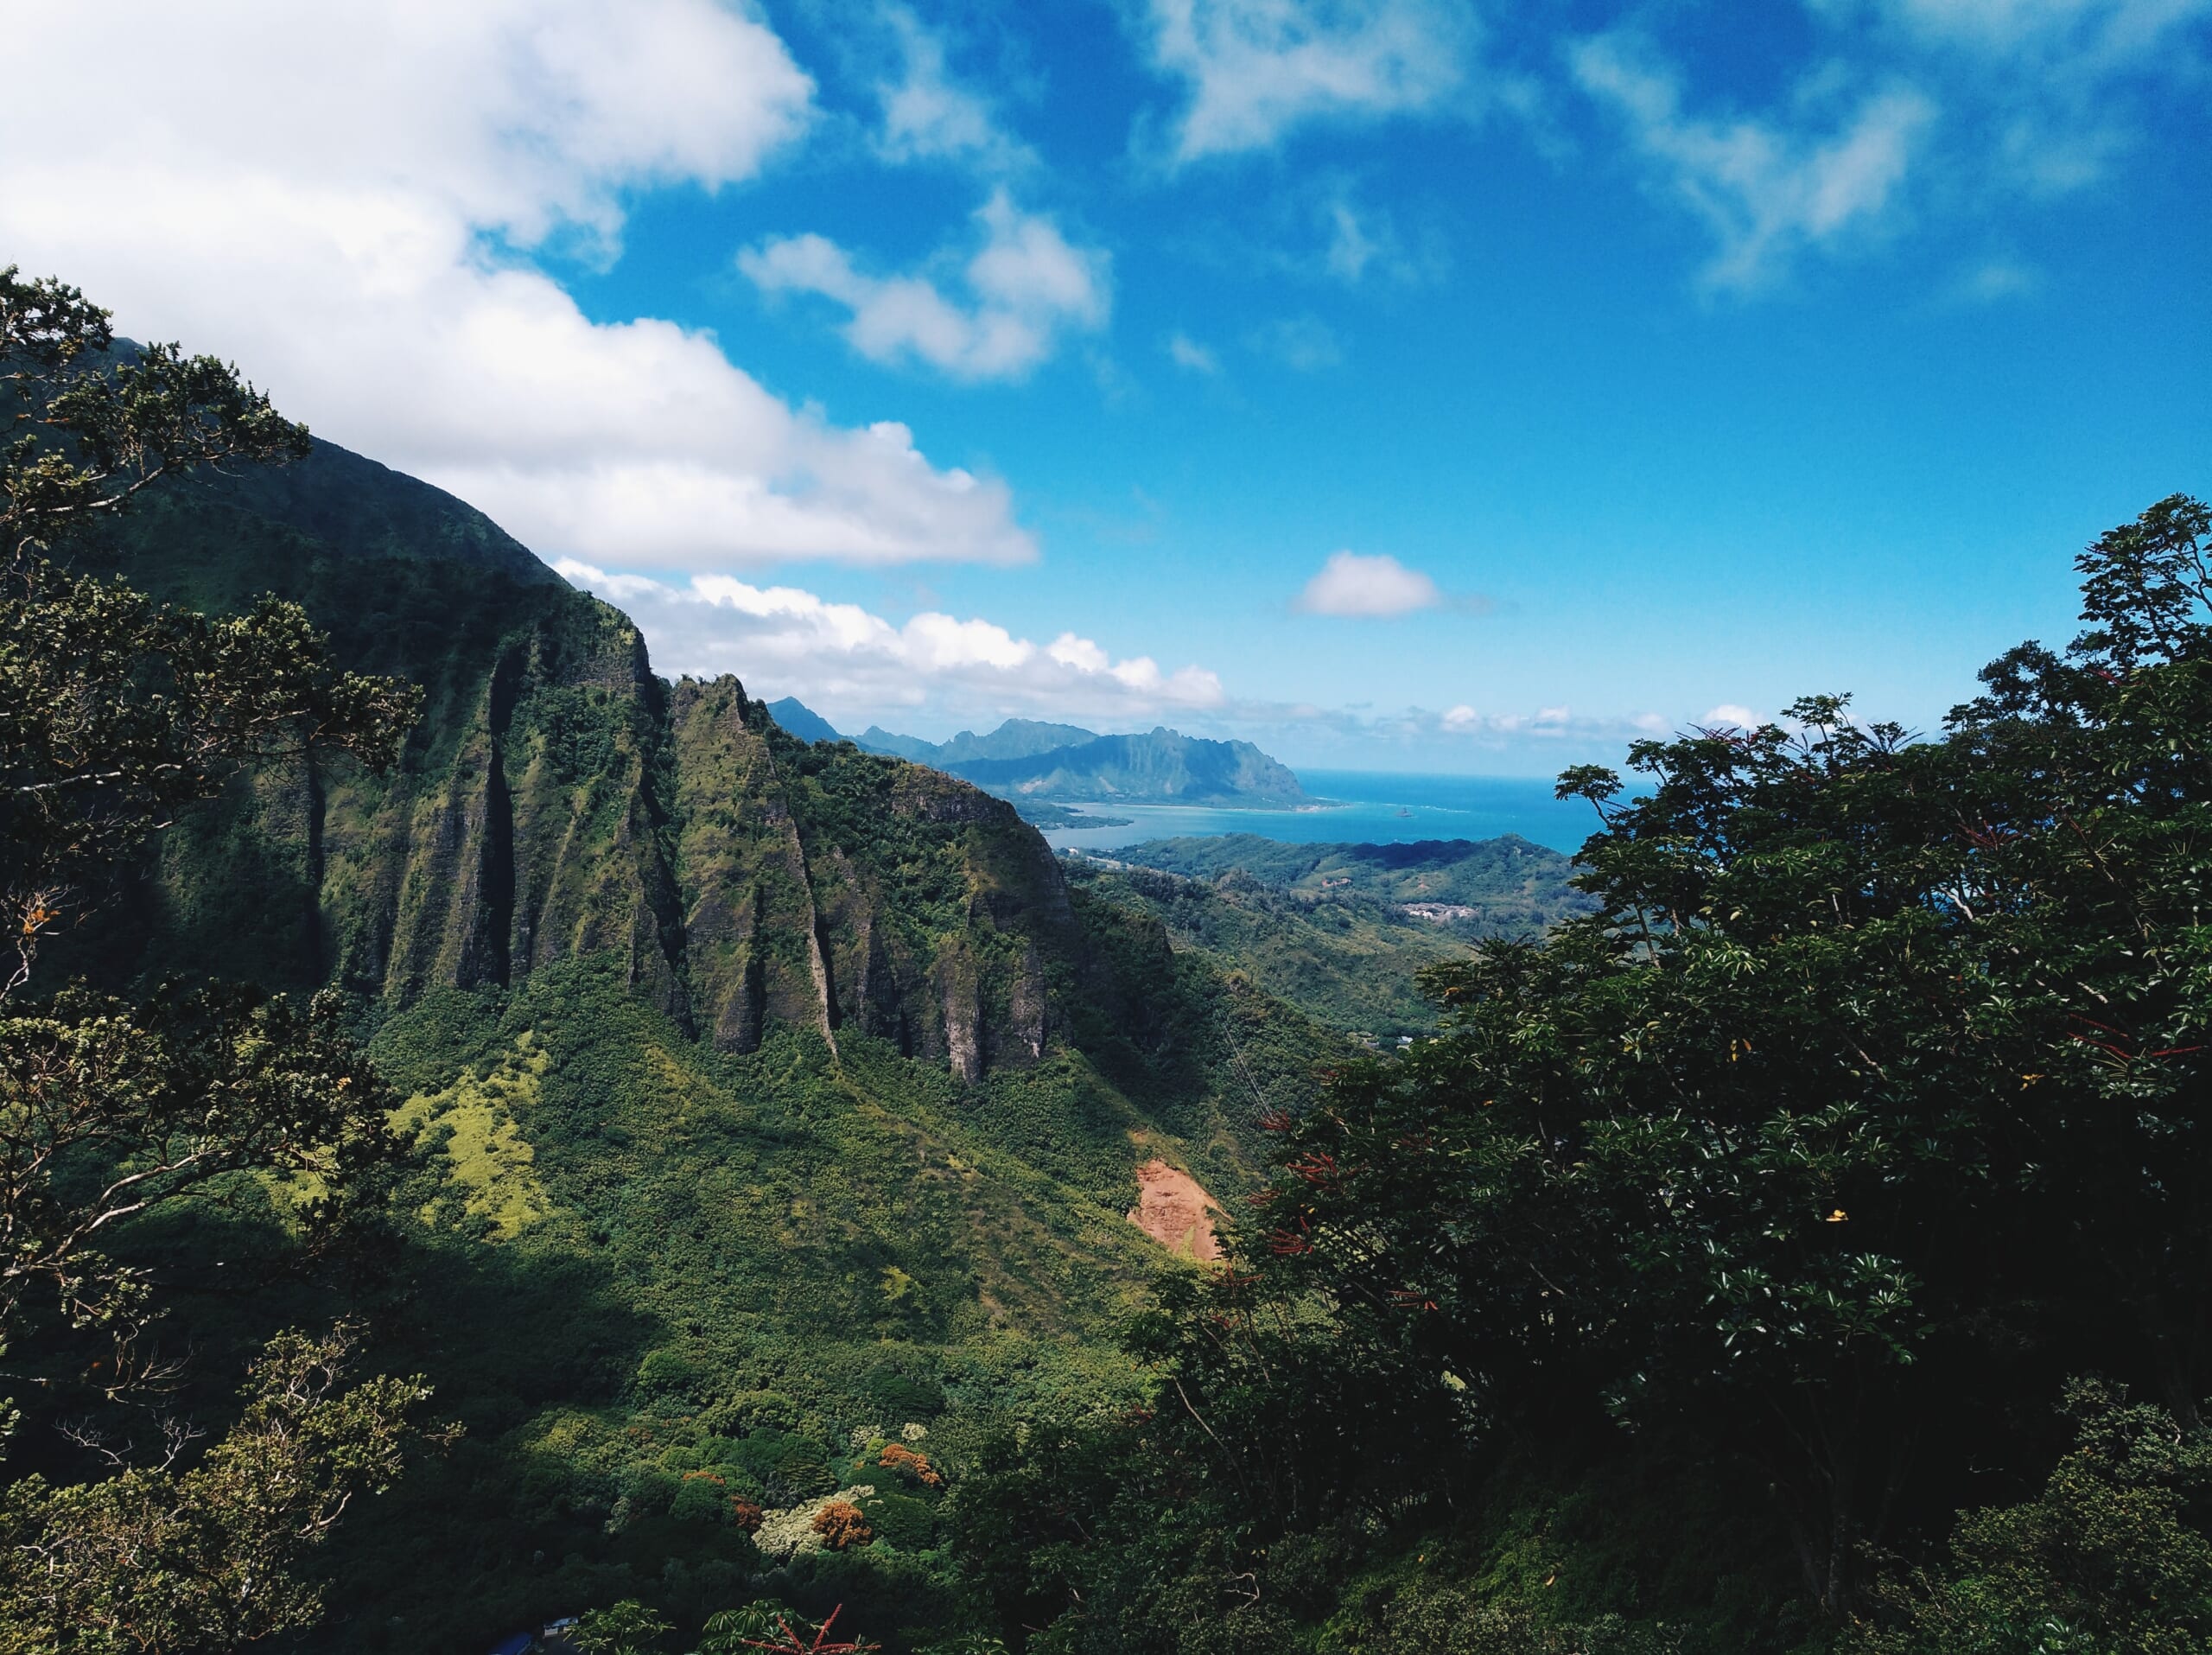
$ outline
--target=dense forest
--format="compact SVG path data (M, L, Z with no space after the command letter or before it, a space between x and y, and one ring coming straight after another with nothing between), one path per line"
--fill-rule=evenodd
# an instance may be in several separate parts
M1359 847L1161 848L1162 872L1063 865L1006 803L903 760L791 737L734 680L664 682L625 617L569 588L461 502L308 436L219 361L122 341L73 290L0 276L9 582L0 599L0 894L14 947L0 1009L0 1652L480 1651L550 1624L586 1655L804 1647L952 1652L2178 1652L2212 1645L2212 1437L2199 1413L2212 1346L2212 1165L2204 1138L2212 826L2212 512L2176 495L2082 554L2084 633L2063 652L2022 645L1933 733L1867 721L1829 695L1763 729L1697 730L1561 778L1597 826L1573 869L1516 841L1421 856ZM1221 1261L1130 1222L1164 1177L1210 1200ZM1399 912L1413 901L1496 905L1461 933Z

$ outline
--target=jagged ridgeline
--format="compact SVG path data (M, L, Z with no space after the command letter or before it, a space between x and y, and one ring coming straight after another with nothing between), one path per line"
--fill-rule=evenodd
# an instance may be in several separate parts
M331 1648L481 1647L531 1620L648 1589L673 1613L727 1607L763 1563L691 1472L772 1508L875 1478L885 1534L834 1581L779 1575L794 1602L849 1598L876 1636L927 1622L950 1588L929 1511L898 1505L866 1433L924 1423L949 1468L982 1433L1036 1408L1103 1407L1128 1396L1132 1371L1105 1335L1177 1256L1130 1222L1142 1164L1163 1159L1225 1200L1255 1181L1256 1096L1297 1109L1342 1039L1201 954L1175 952L1157 920L1077 888L1011 805L937 770L785 734L736 680L664 682L628 618L568 585L461 501L326 443L305 462L156 489L84 563L166 600L226 612L270 591L302 602L347 666L420 684L426 711L392 774L305 760L249 773L162 837L149 864L40 971L146 987L172 974L344 990L406 1103L395 1121L416 1148L391 1201L391 1250L366 1286L296 1281L282 1193L241 1190L124 1238L124 1250L186 1284L173 1329L204 1353L213 1396L271 1327L359 1309L393 1372L425 1371L468 1438L346 1525L332 1551Z
M289 988L334 983L391 1013L436 990L510 987L558 960L613 954L640 996L719 1049L752 1051L775 1022L876 1035L972 1081L995 1066L1034 1064L1081 1004L1128 1018L1048 849L1007 805L938 771L839 746L812 748L786 736L737 680L663 682L628 618L568 585L488 520L448 495L325 442L302 465L181 485L131 519L105 560L142 590L206 609L234 609L265 590L302 602L350 666L406 678L428 691L428 709L400 769L385 779L310 759L240 778L226 799L168 835L146 895L95 931L103 975L148 978L207 964Z

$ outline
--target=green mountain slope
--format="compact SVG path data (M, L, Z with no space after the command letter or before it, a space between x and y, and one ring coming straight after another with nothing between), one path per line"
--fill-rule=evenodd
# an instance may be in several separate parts
M1174 1258L1127 1221L1142 1162L1166 1159L1227 1201L1255 1183L1262 1105L1300 1110L1345 1041L1202 952L1179 952L1146 908L1071 883L1012 805L938 770L789 735L734 680L662 682L625 616L567 586L462 503L327 447L312 461L335 499L289 477L218 478L139 514L90 563L165 598L225 609L271 589L303 603L348 665L405 676L426 688L425 719L392 776L302 761L246 775L164 837L153 860L41 972L144 985L174 971L344 991L407 1100L395 1121L414 1146L377 1233L321 1264L296 1256L294 1193L242 1181L213 1201L116 1239L172 1288L172 1336L201 1353L210 1411L270 1329L365 1310L383 1365L427 1372L468 1434L448 1457L348 1524L328 1555L334 1618L321 1648L386 1650L481 1646L522 1625L638 1592L685 1614L742 1600L764 1563L697 1480L773 1506L874 1478L885 1542L848 1558L798 1558L773 1588L817 1610L849 1600L877 1637L928 1623L950 1589L928 1489L899 1489L868 1461L868 1429L920 1423L954 1475L982 1435L1041 1406L1109 1406L1132 1394L1133 1371L1103 1336ZM58 1441L33 1407L25 1440Z

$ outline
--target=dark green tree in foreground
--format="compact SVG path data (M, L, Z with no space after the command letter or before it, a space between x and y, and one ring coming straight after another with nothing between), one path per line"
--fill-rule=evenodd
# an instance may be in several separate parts
M2212 1318L2212 576L2206 506L2177 495L2103 537L2079 558L2088 628L2063 654L2028 645L1993 664L1936 740L1854 719L1840 697L1802 701L1783 722L1637 745L1637 797L1596 767L1560 780L1601 813L1580 882L1600 911L1428 974L1446 1015L1443 1037L1337 1075L1319 1109L1268 1120L1281 1144L1235 1269L1140 1324L1137 1347L1162 1377L1160 1404L1102 1453L1116 1488L1147 1482L1150 1510L1039 1489L1036 1454L970 1481L969 1563L1013 1620L1058 1617L1055 1648L1268 1647L1330 1553L1371 1555L1374 1537L1461 1508L1513 1442L1631 1468L1708 1503L1771 1512L1816 1620L1837 1627L1870 1613L1868 1561L1884 1544L1920 1544L1992 1484L1989 1467L2049 1465L2050 1404L2068 1374L2098 1373L2155 1398L2171 1441L2196 1444ZM2201 1497L2112 1473L2102 1505L2084 1492L2116 1449L2069 1459L2044 1505L2133 1514L2052 1624L2087 1627L2080 1649L2169 1647L2109 1639L2101 1627L2193 1627L2208 1608L2200 1569L2156 1535L2202 1532ZM1974 1520L1910 1620L1957 1628L2003 1595L2003 1614L1942 1647L2010 1650L2054 1564L2050 1514ZM1976 1595L1974 1560L2003 1554L2005 1585Z
M316 745L378 767L393 762L416 710L412 689L340 672L297 607L267 600L245 616L221 620L160 607L120 585L72 573L67 557L148 487L197 468L281 461L305 453L308 437L223 364L164 346L118 349L105 314L58 282L25 280L0 271L0 919L10 944L0 966L0 1336L50 1366L76 1343L99 1404L143 1414L137 1455L112 1431L77 1426L83 1447L113 1474L74 1486L22 1476L0 1493L0 1649L226 1649L313 1618L315 1595L291 1571L356 1494L395 1475L404 1416L428 1394L417 1382L345 1380L353 1334L280 1337L250 1378L238 1423L201 1452L197 1427L161 1413L180 1372L156 1340L160 1307L144 1275L109 1255L108 1239L130 1223L236 1173L309 1174L321 1189L308 1228L334 1222L357 1175L390 1155L388 1092L344 1033L334 1001L302 1008L241 990L175 988L139 1004L70 989L41 994L34 972L41 943L118 890L152 837L246 764Z
M1413 1345L1511 1407L1559 1381L1594 1388L1625 1424L1684 1428L1718 1456L1745 1459L1775 1491L1812 1595L1833 1614L1854 1607L1858 1548L1880 1535L1946 1413L2024 1354L2107 1365L2155 1389L2177 1421L2196 1423L2212 1288L2212 1145L2204 1116L2212 997L2203 901L2212 876L2212 643L2204 506L2175 496L2101 539L2080 559L2089 629L2063 657L2031 646L1997 661L1940 741L1853 721L1840 697L1800 702L1786 726L1708 730L1631 749L1649 791L1624 804L1618 778L1595 767L1567 773L1560 790L1598 804L1605 828L1582 851L1599 914L1433 973L1451 1032L1405 1062L1346 1078L1325 1109L1295 1126L1262 1221L1283 1267L1330 1289L1380 1345Z

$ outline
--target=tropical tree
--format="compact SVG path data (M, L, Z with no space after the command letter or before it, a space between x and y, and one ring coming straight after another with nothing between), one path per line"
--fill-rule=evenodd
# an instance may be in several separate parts
M334 1223L361 1174L394 1152L385 1118L394 1100L346 1034L334 998L302 1008L244 989L172 987L140 1003L36 980L41 945L118 890L150 838L245 764L314 746L383 766L396 759L419 699L410 686L343 672L297 607L266 600L246 614L222 620L158 606L120 584L73 572L68 560L152 486L199 468L285 461L307 452L308 437L226 365L164 345L124 349L103 312L60 282L21 280L12 267L0 279L0 914L10 956L0 966L0 1351L11 1336L57 1370L60 1348L86 1334L105 1337L105 1354L68 1365L92 1377L97 1400L154 1409L149 1430L127 1435L85 1422L67 1428L104 1474L75 1485L24 1476L0 1493L0 1650L224 1651L313 1620L318 1594L296 1570L358 1496L397 1475L409 1416L429 1394L419 1380L348 1380L357 1331L279 1336L249 1374L237 1423L219 1438L156 1407L182 1376L146 1336L158 1310L149 1276L109 1251L128 1225L233 1174L305 1174L311 1232Z
M775 1637L791 1612L777 1600L763 1598L740 1607L717 1612L707 1620L696 1655L739 1655L739 1652Z
M118 1474L91 1482L58 1486L34 1475L0 1493L0 1652L9 1655L117 1649L160 1655L235 1650L320 1618L320 1589L300 1569L359 1495L385 1490L401 1472L407 1442L406 1417L429 1396L420 1378L346 1382L358 1332L343 1327L320 1339L288 1333L272 1342L250 1374L240 1420L194 1464L188 1454L196 1432L172 1425L157 1463L135 1465L119 1450L106 1453Z
M60 559L158 482L202 467L283 461L306 452L307 436L222 363L162 345L123 353L105 314L60 282L25 280L0 271L0 410L14 429L0 462L0 540L10 560L0 592L0 916L13 957L0 975L0 1339L37 1289L69 1326L105 1327L120 1341L109 1373L133 1372L130 1344L143 1323L144 1281L99 1251L118 1225L243 1168L315 1174L334 1199L359 1168L388 1154L387 1097L326 999L303 1010L243 990L173 990L143 1006L71 990L24 1002L41 942L115 891L139 850L185 807L213 794L242 764L315 745L379 767L394 761L420 698L410 686L342 672L297 606L266 600L244 616L218 619L156 605L118 583L75 574Z
M1427 1410L1450 1391L1472 1423L1534 1420L1589 1397L1635 1431L1675 1433L1772 1490L1813 1599L1838 1616L1857 1601L1859 1556L1936 1460L1987 1430L2016 1387L2092 1361L2141 1378L2184 1429L2196 1423L2212 1291L2212 1123L2204 1107L2212 1030L2212 512L2177 495L2102 538L2080 557L2088 630L2063 654L2028 645L1998 661L1936 740L1854 718L1842 697L1810 697L1759 729L1706 729L1631 749L1638 792L1596 767L1568 772L1559 791L1594 802L1601 827L1581 852L1597 913L1431 973L1447 1032L1399 1060L1348 1069L1310 1116L1273 1119L1283 1143L1240 1271L1153 1337L1152 1352L1242 1480L1280 1480L1285 1454L1243 1452L1216 1416L1255 1416L1254 1394L1296 1418L1282 1354L1285 1306L1321 1307L1333 1343Z
M638 1600L629 1599L582 1615L569 1637L584 1655L648 1655L674 1627Z

